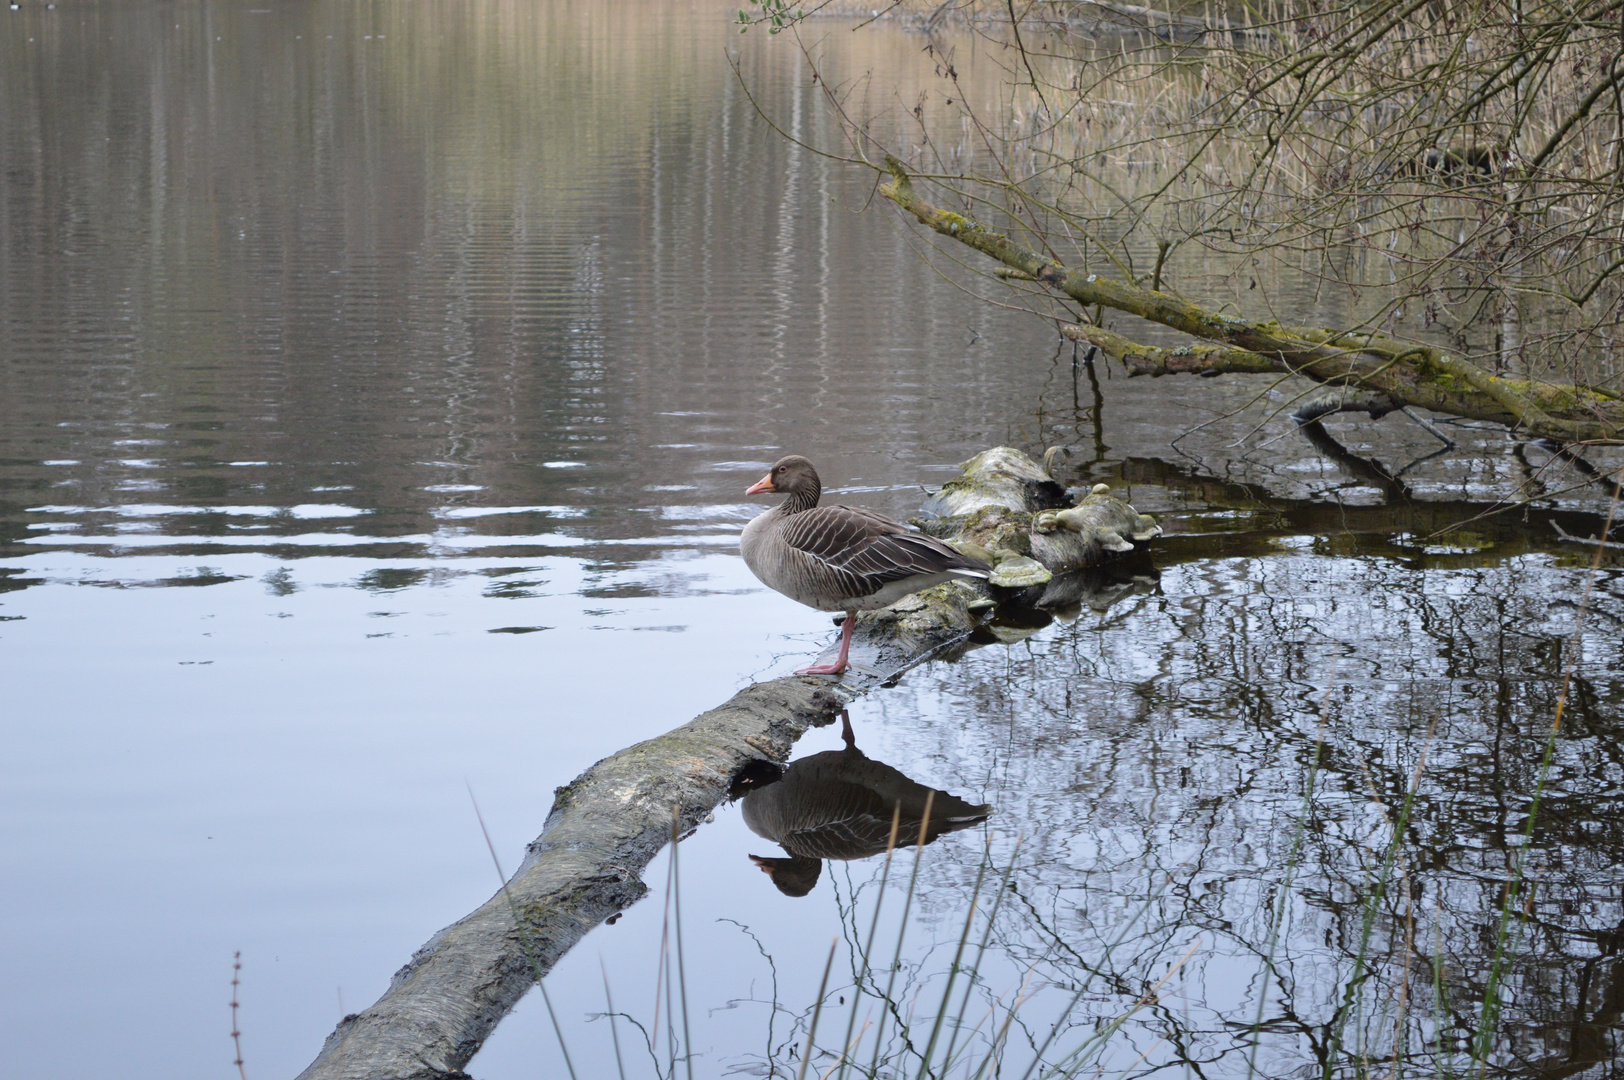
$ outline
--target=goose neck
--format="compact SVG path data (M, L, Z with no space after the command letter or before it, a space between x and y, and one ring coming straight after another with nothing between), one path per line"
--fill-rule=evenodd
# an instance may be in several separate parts
M814 508L818 505L821 492L816 486L810 489L798 489L791 492L779 508L782 513L787 516Z

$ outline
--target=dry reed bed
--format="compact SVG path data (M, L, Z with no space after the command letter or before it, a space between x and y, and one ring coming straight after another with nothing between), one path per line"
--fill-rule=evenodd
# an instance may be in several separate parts
M1277 299L1294 279L1312 282L1314 311L1355 327L1434 338L1497 370L1624 391L1619 331L1624 313L1624 87L1619 0L1520 9L1511 3L1389 1L1315 9L1269 1L1259 6L1155 13L1118 4L1125 16L1106 26L1095 3L901 5L891 12L933 32L925 47L936 61L937 84L886 117L847 115L851 128L951 192L962 210L1074 265L1169 287L1257 315L1260 304L1286 322L1306 315ZM1139 18L1140 33L1104 33Z

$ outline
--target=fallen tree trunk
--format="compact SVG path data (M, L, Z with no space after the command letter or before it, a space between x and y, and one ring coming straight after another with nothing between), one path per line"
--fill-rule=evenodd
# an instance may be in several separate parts
M1495 422L1562 443L1617 443L1624 440L1624 399L1600 388L1500 377L1431 345L1371 334L1285 327L1275 322L1254 322L1212 312L1183 299L1125 282L1069 269L964 216L932 205L916 191L904 166L889 154L884 161L891 178L880 186L880 192L928 226L1085 305L1107 307L1150 320L1216 344L1175 349L1146 346L1104 328L1086 324L1064 327L1066 335L1089 342L1123 363L1131 374L1195 373L1213 375L1234 372L1297 374L1324 384L1353 387L1389 397L1395 406L1417 406L1436 412Z
M603 759L558 793L542 835L528 847L524 863L502 889L478 910L432 937L394 977L387 992L371 1008L344 1018L299 1080L437 1080L458 1077L502 1017L588 930L634 903L648 891L640 876L650 860L672 838L674 810L679 829L691 830L725 798L734 779L752 759L783 761L808 726L830 722L850 696L824 678L790 677L753 685L682 727Z
M724 799L751 763L782 763L807 728L830 722L849 701L967 640L992 601L967 583L953 581L907 597L889 608L861 614L853 654L866 662L836 682L822 677L787 677L753 685L683 726L605 758L558 792L540 837L529 845L524 862L498 893L474 912L433 936L394 977L386 993L368 1009L344 1018L299 1080L447 1080L458 1077L502 1017L588 931L646 895L642 871L674 833L691 831ZM971 460L961 481L983 505L995 503L1030 518L1065 492L1019 451L998 448ZM1106 502L1096 492L1077 509L1087 521L1051 526L1051 532L1074 530L1077 537L1108 530L1115 517L1095 522ZM1108 505L1132 527L1142 520L1118 499Z

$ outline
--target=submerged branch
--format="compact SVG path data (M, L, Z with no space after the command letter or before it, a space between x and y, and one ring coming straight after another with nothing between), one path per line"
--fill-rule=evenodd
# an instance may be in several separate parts
M1563 542L1581 544L1616 550L1624 551L1624 543L1609 540L1595 536L1587 537L1576 536L1566 532L1559 523L1553 520L1551 524Z
M1292 419L1301 424L1313 423L1326 416L1338 413L1364 413L1372 419L1378 419L1402 407L1385 394L1367 392L1343 387L1331 389L1305 402L1292 412Z
M886 156L890 180L880 185L880 192L928 226L1085 305L1103 305L1218 344L1219 348L1163 349L1144 346L1099 327L1083 325L1065 328L1068 335L1088 341L1124 363L1131 374L1265 372L1297 374L1324 384L1350 387L1389 398L1396 406L1417 406L1436 412L1499 423L1563 443L1616 441L1624 436L1624 402L1584 386L1500 377L1431 345L1364 333L1342 333L1320 328L1287 328L1275 322L1250 321L1214 312L1177 297L1131 283L1074 271L960 214L934 206L919 194L900 160Z

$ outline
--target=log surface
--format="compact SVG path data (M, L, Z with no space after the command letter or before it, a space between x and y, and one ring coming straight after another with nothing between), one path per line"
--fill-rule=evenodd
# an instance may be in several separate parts
M786 760L793 744L811 726L832 721L853 692L820 677L787 677L753 685L681 727L605 758L558 792L543 831L505 887L474 912L436 934L397 972L383 998L364 1011L344 1018L299 1080L440 1080L458 1076L503 1016L588 930L631 905L648 892L640 877L647 865L672 836L674 807L683 833L697 826L727 795L734 777L752 759Z

